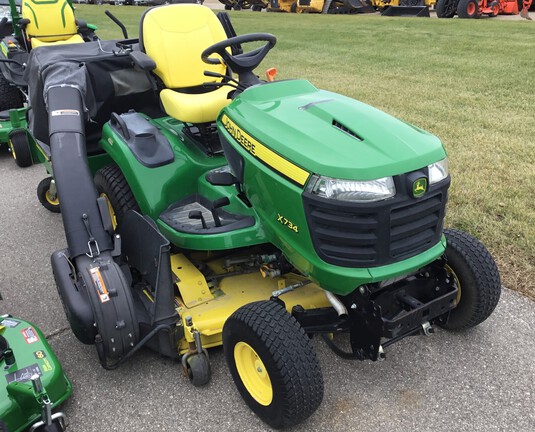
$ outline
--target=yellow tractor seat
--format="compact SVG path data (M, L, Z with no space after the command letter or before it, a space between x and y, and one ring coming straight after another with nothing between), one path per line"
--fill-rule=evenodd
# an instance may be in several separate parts
M24 28L25 36L30 40L32 48L46 44L75 43L84 42L83 38L79 35L73 9L66 0L24 0L22 3L21 18L27 22Z
M231 89L226 86L209 92L196 94L182 93L167 89L161 91L160 96L162 103L167 114L172 117L190 123L202 123L213 122L216 118L220 110L229 103L228 94Z
M210 65L201 61L201 53L210 46L228 38L217 16L207 7L194 4L173 4L149 9L141 18L140 44L142 49L156 64L154 72L162 81L166 88L160 92L161 101L167 114L185 123L206 123L215 121L220 110L231 101L228 97L230 88L226 86L215 89L203 88L203 84L209 82L221 82L221 79L206 77L203 71L209 71L225 75L226 69L225 64Z
M84 41L82 37L78 34L76 34L65 40L51 42L41 41L40 39L36 38L35 37L31 39L32 47L33 48L35 48L41 46L50 46L64 44L80 43L84 43Z

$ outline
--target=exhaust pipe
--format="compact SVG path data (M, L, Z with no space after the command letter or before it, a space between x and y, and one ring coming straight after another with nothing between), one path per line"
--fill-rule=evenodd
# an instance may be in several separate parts
M346 315L347 317L348 313L347 309L344 305L338 298L336 295L328 291L324 290L326 296L329 301L338 314L339 316Z

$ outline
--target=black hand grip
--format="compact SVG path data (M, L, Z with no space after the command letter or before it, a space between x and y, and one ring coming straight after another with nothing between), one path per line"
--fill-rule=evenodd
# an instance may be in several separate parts
M125 122L122 117L118 114L112 111L110 121L112 127L116 129L120 130L121 134L126 140L130 140L130 134L127 126Z

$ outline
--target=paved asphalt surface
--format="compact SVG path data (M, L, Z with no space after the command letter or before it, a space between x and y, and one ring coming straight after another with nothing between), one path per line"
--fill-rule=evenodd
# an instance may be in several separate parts
M46 175L43 166L18 169L4 145L0 151L0 193L1 201L0 224L0 290L4 297L0 311L31 321L45 333L74 385L74 394L63 408L70 421L69 430L74 432L95 431L258 431L269 430L244 404L235 388L220 349L211 351L212 381L205 389L194 388L182 374L178 364L144 350L116 371L106 371L100 367L94 347L84 345L77 341L69 329L54 285L49 256L54 250L65 247L61 216L47 211L36 201L36 185ZM319 339L314 341L320 360L325 381L325 394L323 404L310 419L292 430L299 431L448 431L500 431L535 432L535 303L506 289L494 314L477 328L457 335L440 330L433 336L408 338L389 348L385 362L348 362L335 356Z

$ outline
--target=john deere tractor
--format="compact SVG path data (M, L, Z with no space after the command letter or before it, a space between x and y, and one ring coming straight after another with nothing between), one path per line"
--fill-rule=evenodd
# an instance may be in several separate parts
M390 345L410 335L431 334L436 326L456 331L476 326L489 317L500 298L500 276L491 255L480 242L465 232L443 228L450 178L446 153L438 137L348 97L319 89L306 80L263 81L253 72L276 43L275 36L263 33L235 36L227 16L198 5L170 5L148 9L141 18L139 41L87 43L74 49L67 46L32 52L32 131L52 164L68 247L53 253L51 259L55 281L73 332L82 343L95 345L100 364L109 370L119 367L144 346L181 361L185 373L196 387L210 381L209 348L223 345L228 368L244 401L263 420L274 428L291 427L312 415L323 399L323 376L310 337L322 336L335 353L345 358L374 361L383 358Z

